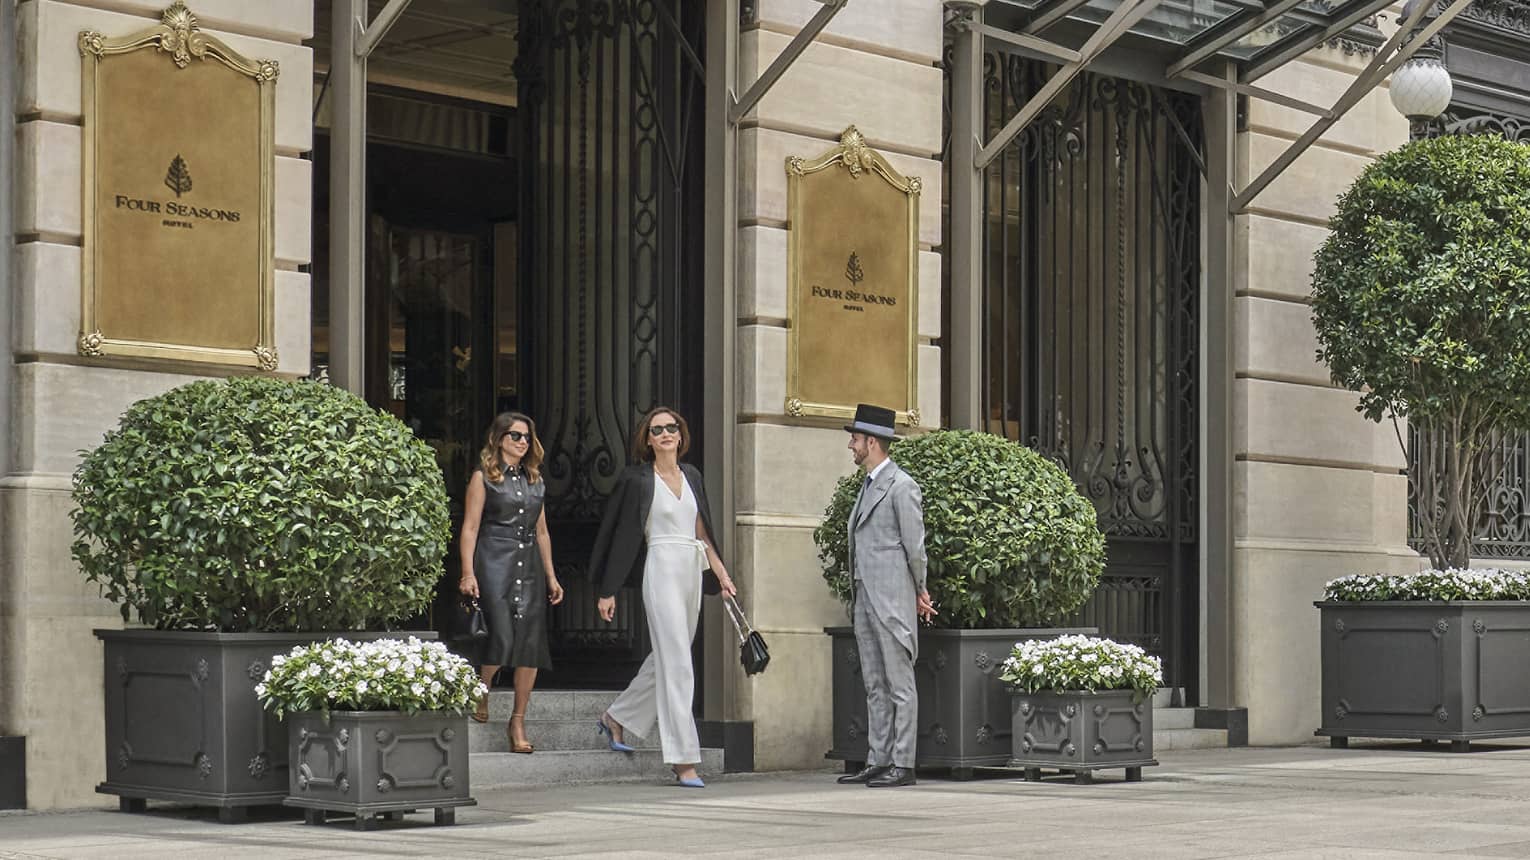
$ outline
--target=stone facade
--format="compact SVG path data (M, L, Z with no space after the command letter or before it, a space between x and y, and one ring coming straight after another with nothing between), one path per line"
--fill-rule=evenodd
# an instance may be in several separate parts
M755 769L816 768L831 745L830 644L822 629L846 619L822 581L812 536L836 480L853 470L838 421L788 418L784 411L787 329L786 156L821 154L852 124L903 173L921 178L919 333L920 410L927 424L938 424L941 409L942 10L930 0L850 2L738 128L737 195L736 315L732 477L737 533L729 558L752 620L771 643L772 671L746 679L733 656L707 664L708 718L753 723ZM13 270L15 310L10 425L0 429L11 465L0 479L0 733L28 736L30 805L46 809L93 804L102 766L100 647L90 630L123 622L79 575L70 557L69 478L81 449L92 445L130 403L196 378L132 360L83 363L77 357L80 262L80 63L74 40L82 28L122 35L153 24L166 0L29 0L18 5L18 43L0 62L13 63L17 85ZM1407 546L1405 461L1389 426L1376 426L1354 412L1355 396L1334 387L1317 360L1308 304L1311 262L1336 194L1377 154L1406 141L1409 130L1381 89L1369 95L1264 193L1235 225L1233 284L1206 287L1232 290L1235 345L1232 612L1234 704L1248 708L1251 743L1309 743L1318 715L1318 614L1310 605L1330 577L1358 571L1417 569L1421 560ZM201 25L247 55L280 60L277 118L277 335L284 375L307 374L310 347L311 171L313 83L311 0L196 0ZM821 6L816 0L757 0L739 34L739 89L747 88ZM1331 104L1368 58L1325 47L1269 75L1259 84L1316 103ZM1308 126L1309 115L1253 99L1238 144L1240 182L1246 182ZM708 645L729 641L719 612L708 618Z
M742 123L739 133L739 187L736 485L737 532L736 577L751 606L752 620L771 644L773 670L751 680L734 679L739 689L726 708L726 719L754 721L756 769L819 768L830 745L830 648L823 626L844 623L847 617L822 580L812 535L838 479L854 470L839 422L794 420L784 414L786 362L786 156L815 156L832 147L846 127L854 124L900 173L922 178L920 230L919 409L932 425L940 414L940 293L942 81L942 14L939 4L916 0L848 4ZM810 0L763 0L741 35L739 81L747 88L821 5Z
M156 24L166 2L138 0L83 2L30 1L17 6L17 44L0 51L16 80L16 165L5 186L13 197L15 225L11 260L16 314L12 360L11 425L0 430L9 451L9 472L0 477L0 733L28 736L29 804L36 808L72 807L100 802L93 790L103 768L101 650L90 631L123 625L119 612L79 575L70 555L70 477L81 449L94 445L131 403L197 378L126 360L80 363L75 351L80 316L81 204L81 65L76 36L85 29L121 36ZM312 142L310 50L301 43L312 34L313 7L309 0L274 0L255 4L228 0L200 0L193 5L202 28L248 56L278 59L276 146L276 282L277 342L284 376L308 373L310 325L308 275L298 270L310 260L310 163L303 158Z
M1336 197L1376 155L1408 141L1408 122L1392 108L1384 87L1370 93L1254 201L1250 213L1237 219L1234 296L1236 376L1233 410L1234 491L1232 595L1233 703L1248 708L1250 744L1310 743L1319 713L1319 618L1311 602L1321 598L1325 581L1351 572L1418 570L1422 561L1407 545L1407 463L1392 426L1373 424L1355 411L1356 396L1332 385L1326 367L1319 362L1308 303L1313 254L1324 239ZM1267 75L1259 85L1317 104L1332 105L1370 56L1323 47ZM1249 102L1247 132L1239 136L1239 182L1247 183L1313 122L1311 115L1255 99Z

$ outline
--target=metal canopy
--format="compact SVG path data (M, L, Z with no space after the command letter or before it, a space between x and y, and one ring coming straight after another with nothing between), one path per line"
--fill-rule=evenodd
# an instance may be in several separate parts
M1442 0L1412 4L1394 34L1383 43L1373 23L1395 0L1066 0L947 0L955 30L977 42L993 38L1019 52L1060 65L1045 86L989 141L974 136L972 167L982 172L1067 84L1119 42L1132 42L1138 49L1134 57L1145 79L1227 90L1301 110L1317 117L1309 128L1243 189L1233 189L1229 201L1232 213L1246 213L1253 199L1341 117L1470 4L1472 0ZM1352 31L1379 46L1374 57L1332 106L1315 105L1253 84L1256 80L1312 49Z

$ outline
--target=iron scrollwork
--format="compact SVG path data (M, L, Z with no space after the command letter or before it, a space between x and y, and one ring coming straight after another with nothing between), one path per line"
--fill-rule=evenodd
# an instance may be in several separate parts
M1071 622L1100 627L1104 634L1135 643L1164 658L1167 686L1185 685L1194 674L1193 590L1198 520L1198 424L1201 141L1200 102L1193 96L1089 73L1081 75L1029 124L989 167L985 240L984 415L990 431L1029 445L1066 469L1097 510L1099 525L1111 542L1108 567L1095 596ZM985 132L995 134L1051 77L1043 64L998 50L984 54Z

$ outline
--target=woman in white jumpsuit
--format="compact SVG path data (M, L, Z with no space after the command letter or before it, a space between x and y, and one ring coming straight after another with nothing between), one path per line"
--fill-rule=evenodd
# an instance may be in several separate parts
M623 741L625 729L646 737L657 722L664 761L672 766L681 785L700 788L704 786L695 769L701 755L692 709L694 678L691 648L699 616L704 572L715 574L723 595L736 593L717 550L700 472L679 460L689 446L688 427L677 411L661 407L650 412L638 426L632 454L640 463L625 470L610 498L592 551L591 566L599 597L597 608L605 621L614 620L617 590L640 581L652 649L633 680L601 718L598 725L612 750L632 751Z

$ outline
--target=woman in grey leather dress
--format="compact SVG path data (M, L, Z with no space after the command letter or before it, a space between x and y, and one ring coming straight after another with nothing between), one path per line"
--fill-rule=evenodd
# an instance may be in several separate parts
M525 736L525 715L538 669L551 669L547 632L547 606L562 601L564 592L555 574L543 505L546 485L541 476L543 450L529 416L506 412L495 419L467 491L460 547L462 570L459 591L478 598L490 633L482 656L481 677L487 686L501 666L512 666L515 701L507 732L512 753L532 753L534 748ZM473 717L477 722L488 722L487 697L482 699Z

